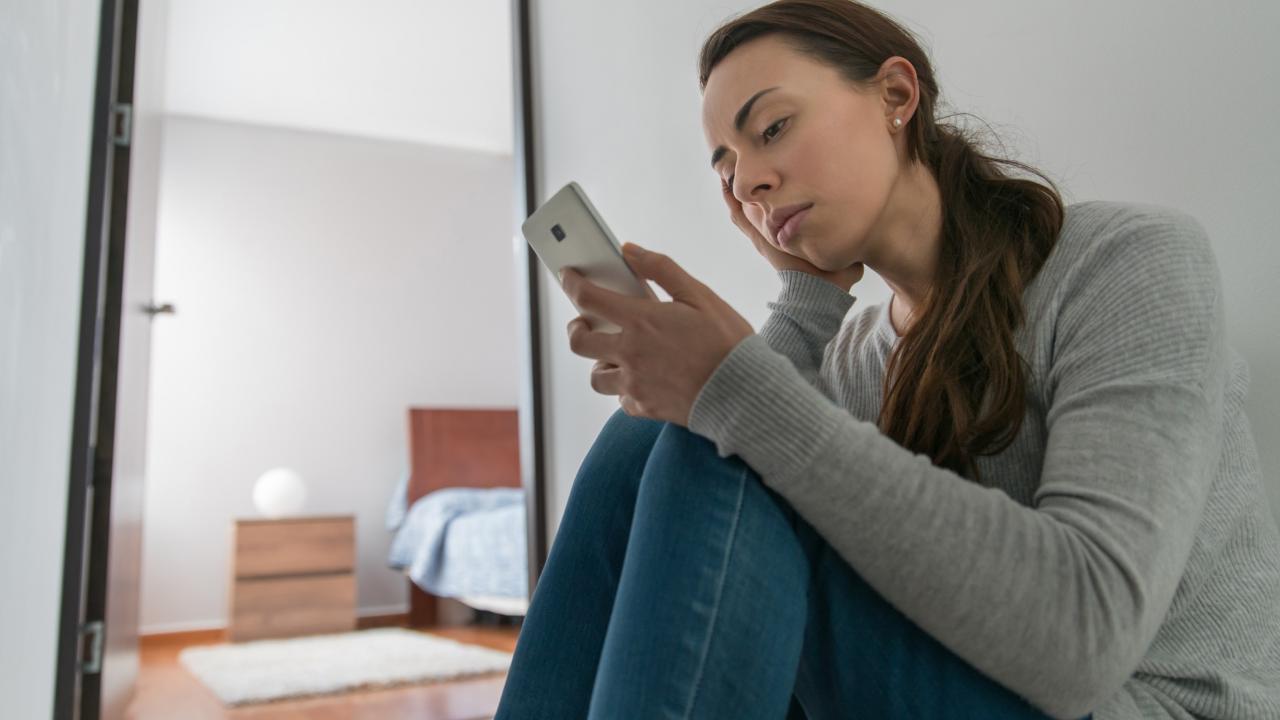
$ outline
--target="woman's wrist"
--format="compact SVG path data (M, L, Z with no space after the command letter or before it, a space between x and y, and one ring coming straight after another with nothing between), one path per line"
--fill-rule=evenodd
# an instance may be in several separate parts
M819 274L811 271L794 268L778 268L779 275L785 282L789 281L792 283L803 282L811 278L839 288L844 292L848 293L855 282L847 279L837 277L827 273ZM797 274L789 278L785 277L789 273Z

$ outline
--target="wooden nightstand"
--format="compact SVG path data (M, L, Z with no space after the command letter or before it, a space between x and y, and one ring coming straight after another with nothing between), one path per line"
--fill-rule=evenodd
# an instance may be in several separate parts
M273 519L237 520L234 527L231 593L231 614L228 636L231 641L348 631L355 629L354 515Z

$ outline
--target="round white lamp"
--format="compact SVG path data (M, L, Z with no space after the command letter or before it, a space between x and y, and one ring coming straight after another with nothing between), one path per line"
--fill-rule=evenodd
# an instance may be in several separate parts
M300 475L292 469L283 467L271 469L263 473L256 482L253 491L253 499L256 509L266 518L278 518L299 513L304 505L306 494L305 485Z

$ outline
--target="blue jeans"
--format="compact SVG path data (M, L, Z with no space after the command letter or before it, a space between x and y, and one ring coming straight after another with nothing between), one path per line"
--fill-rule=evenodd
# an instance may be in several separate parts
M825 719L830 718L1043 718L1047 716L965 663L889 605L778 495L738 457L720 458L711 442L677 425L628 416L619 409L608 421L578 471L551 551L528 608L495 719L644 718Z

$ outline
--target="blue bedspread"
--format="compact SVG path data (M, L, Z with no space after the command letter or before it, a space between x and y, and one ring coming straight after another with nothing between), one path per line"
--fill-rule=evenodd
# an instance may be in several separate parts
M395 569L407 569L413 582L428 592L443 597L478 595L517 598L527 598L527 564L524 492L522 488L458 488L439 489L419 499L405 512L393 502L387 511L388 528L396 531L387 562Z

